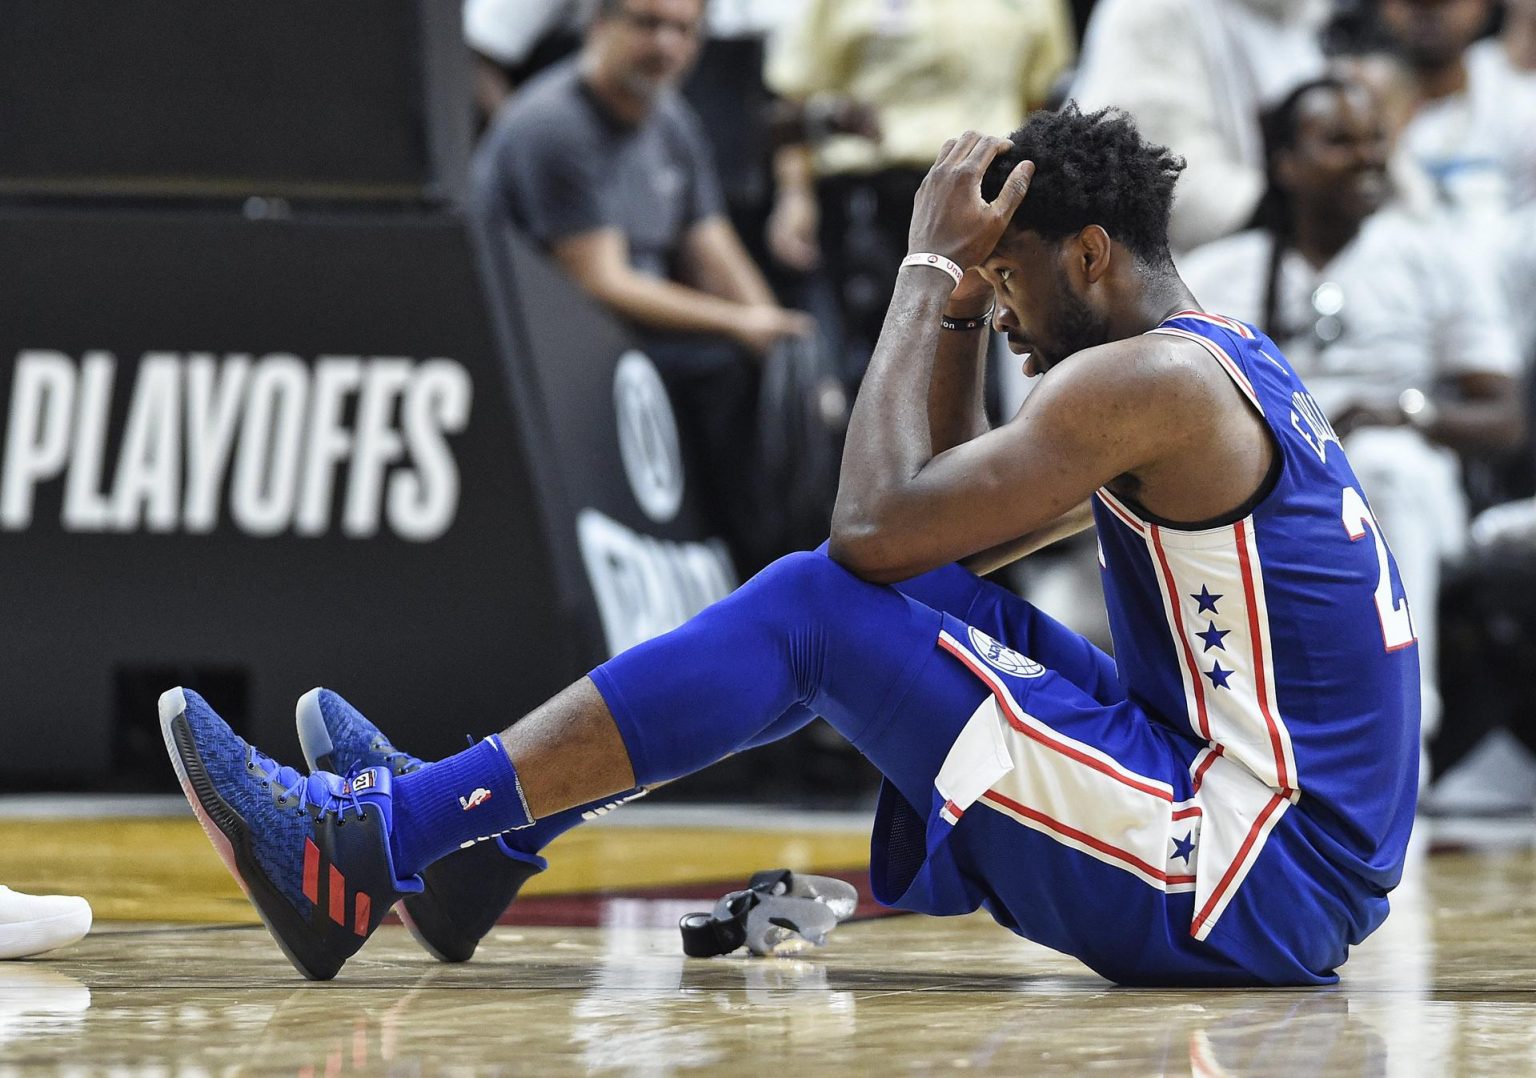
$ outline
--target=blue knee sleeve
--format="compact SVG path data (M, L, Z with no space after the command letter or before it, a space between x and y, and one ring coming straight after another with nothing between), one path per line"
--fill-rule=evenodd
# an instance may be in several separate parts
M650 785L692 773L737 750L766 741L765 732L788 734L819 713L855 745L886 722L934 651L941 615L891 588L861 581L822 554L803 551L778 560L732 594L673 631L630 650L595 669L590 676L609 707L628 750L638 785Z

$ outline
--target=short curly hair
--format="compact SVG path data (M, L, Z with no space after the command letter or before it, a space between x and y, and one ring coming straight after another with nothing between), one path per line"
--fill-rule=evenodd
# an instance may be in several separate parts
M1073 101L1057 112L1036 112L1010 136L1013 148L997 159L983 180L983 194L994 199L1013 168L1023 160L1032 160L1037 168L1028 194L1009 227L1034 232L1050 240L1059 240L1096 223L1150 267L1172 266L1167 236L1174 186L1186 162L1163 147L1144 141L1129 114L1112 107L1084 114Z

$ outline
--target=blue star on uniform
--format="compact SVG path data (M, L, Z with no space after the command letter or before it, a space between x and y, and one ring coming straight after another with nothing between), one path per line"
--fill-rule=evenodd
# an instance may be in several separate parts
M1208 621L1208 630L1194 635L1204 641L1203 653L1215 648L1224 650L1223 638L1231 632L1230 630L1218 630L1215 626L1213 621Z
M1214 687L1223 688L1229 688L1227 682L1235 671L1222 669L1218 660L1213 663L1213 669L1204 673L1210 679Z
M1209 612L1214 614L1219 612L1216 605L1219 600L1223 598L1223 594L1212 594L1203 583L1200 594L1191 593L1189 597L1195 599L1198 604L1197 614Z
M1175 838L1171 840L1175 848L1170 859L1175 858L1182 859L1187 866L1194 847L1191 830L1181 839Z

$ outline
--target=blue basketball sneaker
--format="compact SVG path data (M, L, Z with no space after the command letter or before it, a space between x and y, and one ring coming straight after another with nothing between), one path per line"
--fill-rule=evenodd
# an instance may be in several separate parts
M472 957L480 940L492 929L527 880L548 866L544 858L512 850L499 838L479 842L448 854L420 872L424 887L419 893L405 896L401 917L416 940L433 956L444 962L464 962ZM297 729L302 749L311 768L348 775L367 769L387 770L395 777L421 768L425 762L396 748L382 732L337 693L316 687L301 697L296 706Z
M284 954L306 978L330 980L375 930L398 899L423 889L418 878L399 879L394 870L389 840L392 773L384 767L360 771L348 781L325 772L305 776L278 763L238 737L198 694L178 687L163 694L158 702L162 731L182 788L211 842L254 905Z

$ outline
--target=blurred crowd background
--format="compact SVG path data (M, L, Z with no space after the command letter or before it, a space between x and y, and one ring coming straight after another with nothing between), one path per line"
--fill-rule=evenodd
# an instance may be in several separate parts
M706 466L706 503L744 576L783 551L815 543L827 525L841 427L880 328L906 238L912 198L942 140L968 127L1005 135L1033 109L1118 107L1133 114L1145 136L1185 157L1170 232L1180 270L1205 307L1263 328L1304 376L1343 441L1403 570L1424 660L1427 807L1436 811L1528 811L1536 802L1535 740L1536 550L1530 376L1536 320L1536 0L688 0L465 0L464 35L475 56L479 141L472 172L473 197L533 239L567 275L641 334L660 370L691 451ZM1091 538L1019 566L1005 581L1107 647ZM998 421L1012 414L1030 387L1005 349L994 353L988 404Z
M775 557L825 538L849 410L879 332L906 242L913 196L943 140L968 128L1006 136L1034 109L1119 107L1185 161L1170 233L1179 269L1204 307L1263 328L1298 368L1345 447L1403 571L1424 669L1425 806L1429 811L1536 812L1536 473L1531 366L1536 345L1536 0L337 0L213 6L196 0L10 0L0 51L0 417L0 540L17 571L0 575L0 706L7 714L0 784L9 789L154 789L169 785L154 702L168 684L199 688L251 739L285 757L293 752L292 699L318 682L346 691L419 755L441 754L531 707L613 652L673 627ZM725 763L664 796L867 796L875 775L827 729L813 725L802 737ZM1091 534L1005 569L1000 581L1110 649ZM1032 384L995 337L986 402L997 423L1015 414Z

